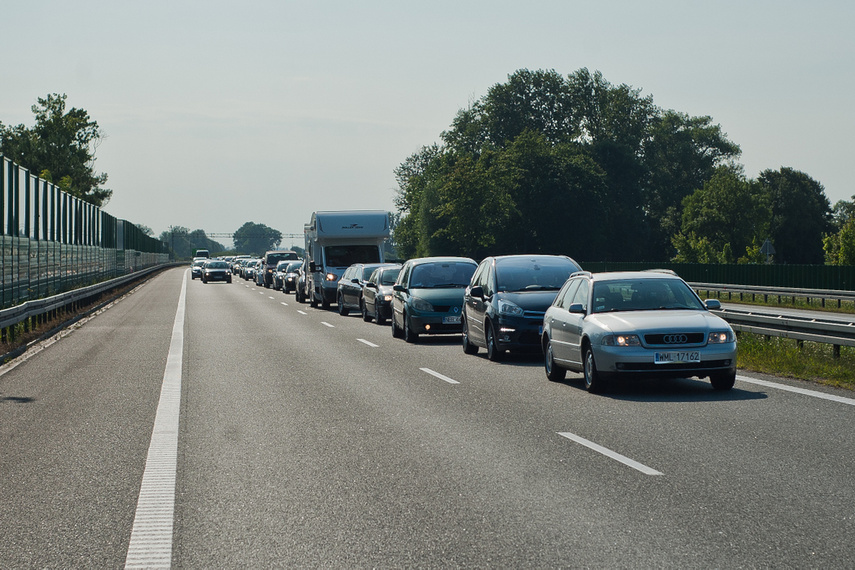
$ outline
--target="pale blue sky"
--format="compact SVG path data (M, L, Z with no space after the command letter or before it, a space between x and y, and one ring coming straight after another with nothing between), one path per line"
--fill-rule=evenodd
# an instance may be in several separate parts
M696 115L710 115L740 147L747 176L786 165L805 172L823 184L832 204L855 194L850 177L853 145L855 74L855 3L848 1L546 1L263 1L75 1L5 0L0 7L0 45L3 55L0 119L5 125L34 124L30 106L48 93L67 93L69 106L85 108L107 136L96 152L96 170L107 173L114 196L104 209L112 215L151 227L158 234L172 224L213 233L232 232L249 220L287 233L301 233L313 210L349 208L394 209L394 168L424 145L434 143L459 111L517 69L553 69L565 75L583 67L601 71L607 81L639 88L660 107Z

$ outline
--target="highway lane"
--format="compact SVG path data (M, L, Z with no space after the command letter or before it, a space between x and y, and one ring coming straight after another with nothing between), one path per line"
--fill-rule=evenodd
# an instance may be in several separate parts
M538 358L514 356L499 364L462 354L458 337L426 337L416 346L392 338L390 329L295 303L294 297L235 281L232 285L188 282L173 554L174 567L400 566L723 566L848 567L855 563L852 464L853 393L786 382L843 398L836 402L738 380L733 392L713 393L706 381L680 380L625 385L605 396L588 395L572 376L566 383L548 383ZM0 503L0 523L7 540L0 555L1 567L121 566L139 488L183 270L161 276L63 340L0 378L0 398L35 394L33 402L6 399L0 406L3 441L19 442L0 451L3 482L12 482ZM73 381L37 381L36 372L47 370L65 378L64 361L91 368ZM55 514L44 508L17 529L30 510L26 501L63 506ZM49 451L20 443L29 438L55 441ZM128 351L138 364L111 371ZM108 403L80 413L97 393ZM54 462L63 467L60 475L37 474ZM86 467L89 455L106 464ZM91 495L77 495L93 481Z

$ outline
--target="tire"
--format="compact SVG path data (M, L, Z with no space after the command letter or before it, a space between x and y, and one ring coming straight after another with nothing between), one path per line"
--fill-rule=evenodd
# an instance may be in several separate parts
M338 311L341 316L347 316L349 313L349 309L343 304L342 299L340 294L337 299Z
M369 314L365 305L363 301L361 308L362 316L363 321L366 322L371 322L371 321L373 317Z
M381 325L385 324L385 319L380 313L380 311L378 306L375 301L374 319L376 323L376 324Z
M391 326L392 334L393 338L401 338L403 335L402 331L398 328L393 313L393 316L391 320Z
M602 377L597 370L592 348L588 345L585 350L583 361L583 373L585 388L588 392L595 393L601 392L603 390L604 384Z
M487 355L488 360L494 362L498 362L502 360L504 351L498 348L492 324L489 321L485 323L485 335Z
M405 312L403 317L404 324L403 337L406 342L411 343L417 343L419 338L419 334L414 332L411 327L409 319Z
M462 343L463 353L470 355L474 355L478 353L479 347L476 345L470 342L469 338L468 329L467 323L464 316L463 324L462 339Z
M725 372L723 373L718 373L710 375L710 381L713 389L717 391L724 391L732 389L735 383L736 376L736 372Z
M549 380L555 382L563 381L566 377L566 370L555 363L554 358L551 340L547 339L546 345L544 351L544 363L546 375Z

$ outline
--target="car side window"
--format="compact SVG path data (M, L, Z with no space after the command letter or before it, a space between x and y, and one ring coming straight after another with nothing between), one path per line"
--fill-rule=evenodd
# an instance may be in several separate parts
M407 264L403 269L399 278L397 282L405 287L409 286L408 285L409 277L412 265Z
M561 291L556 299L555 305L564 309L568 309L575 292L579 286L580 280L578 279L574 279L565 284L563 291Z
M494 294L496 290L495 283L495 272L494 265L491 263L487 265L487 266L482 277L483 285L482 285L486 297L490 297Z
M572 299L570 304L574 304L579 303L587 310L588 305L589 291L589 285L588 280L580 279L580 286L575 292Z
M471 286L484 286L483 280L483 276L485 272L488 261L485 260L479 265L472 277L471 282Z

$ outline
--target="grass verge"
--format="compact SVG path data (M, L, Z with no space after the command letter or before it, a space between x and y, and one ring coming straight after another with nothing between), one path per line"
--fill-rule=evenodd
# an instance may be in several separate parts
M767 338L763 335L741 332L738 337L738 367L743 370L754 371L812 381L822 384L855 390L855 348L844 346L840 348L840 358L834 358L832 345L805 341L801 343L794 340L777 337Z

